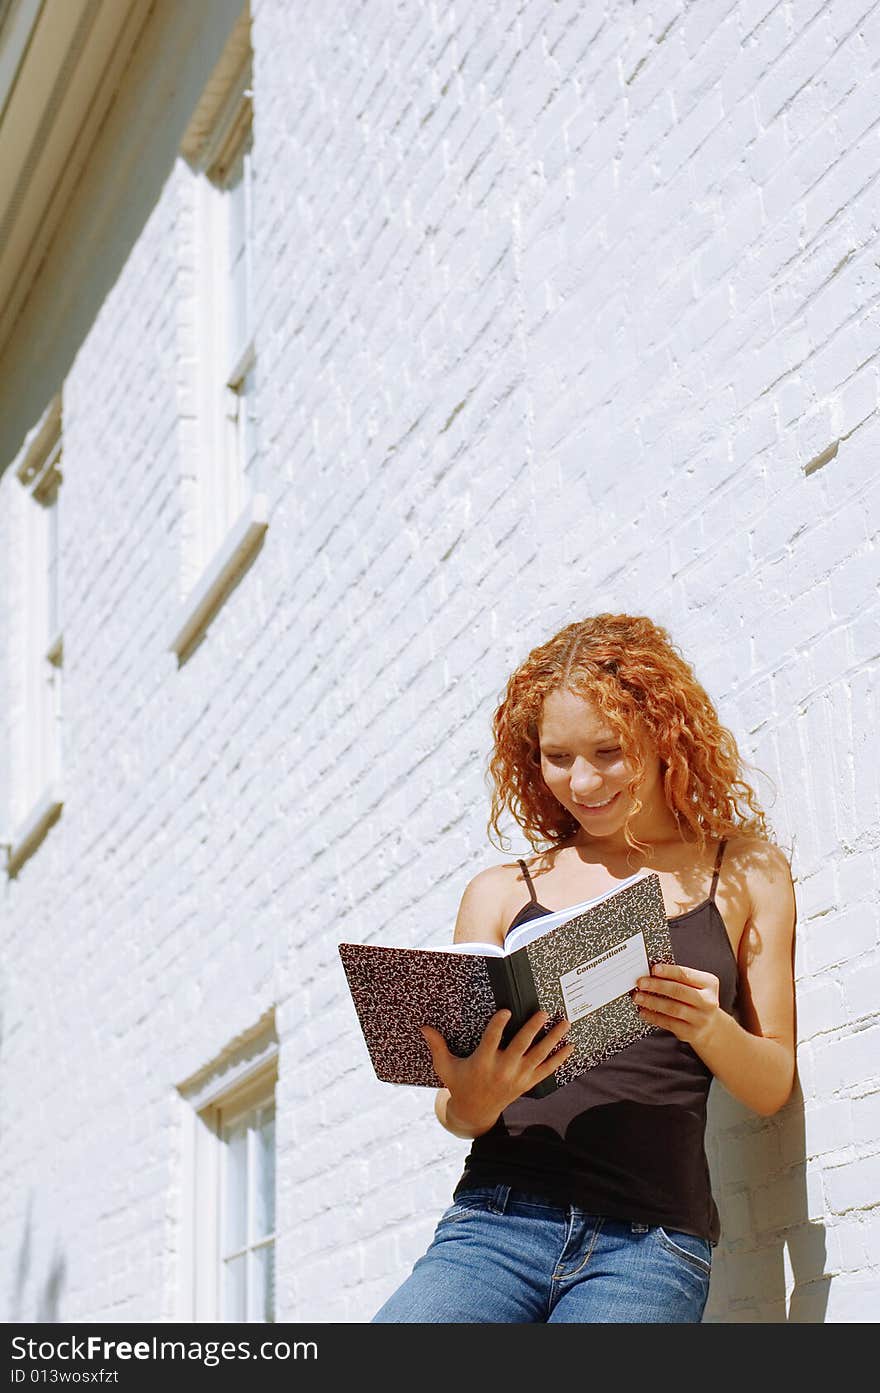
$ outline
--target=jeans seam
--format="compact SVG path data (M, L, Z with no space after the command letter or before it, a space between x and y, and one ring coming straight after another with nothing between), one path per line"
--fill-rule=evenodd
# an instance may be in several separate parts
M557 1278L559 1267L568 1244L573 1230L575 1214L573 1208L569 1207L567 1227L558 1259L554 1266L554 1270L551 1276L551 1287L550 1289L552 1297L552 1284Z
M663 1248L672 1255L689 1264L694 1270L707 1277L711 1277L711 1262L689 1252L675 1242L663 1226L658 1224L658 1238Z
M562 1281L567 1280L579 1274L587 1264L591 1256L604 1222L604 1217L599 1217L593 1232L589 1248L579 1267L568 1273L563 1274L559 1274L557 1265L557 1271L553 1273L552 1281L558 1280Z

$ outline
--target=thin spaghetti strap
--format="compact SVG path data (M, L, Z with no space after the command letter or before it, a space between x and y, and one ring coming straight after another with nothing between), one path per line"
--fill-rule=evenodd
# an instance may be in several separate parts
M709 901L714 901L723 854L727 839L722 839L719 843L709 897Z
M531 903L537 903L537 898L533 883L530 876L526 863L523 859L519 859L517 863L521 866L529 891Z

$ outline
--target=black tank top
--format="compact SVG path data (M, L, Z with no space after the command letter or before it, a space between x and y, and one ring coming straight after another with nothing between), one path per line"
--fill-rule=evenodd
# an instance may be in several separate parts
M665 1030L639 1040L543 1099L520 1098L504 1110L492 1129L473 1141L454 1195L478 1186L500 1183L599 1215L661 1226L702 1236L717 1246L721 1223L712 1193L705 1147L706 1106L713 1074L690 1046ZM719 843L709 897L702 903L668 920L675 962L715 974L720 982L720 1004L728 1014L736 1014L738 979L737 964L715 896L725 841ZM520 860L531 896L507 929L551 911L539 904L525 862Z

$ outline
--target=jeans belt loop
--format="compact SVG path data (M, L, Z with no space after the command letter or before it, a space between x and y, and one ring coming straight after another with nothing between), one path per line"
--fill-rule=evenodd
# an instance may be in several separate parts
M497 1185L491 1203L491 1211L501 1214L505 1213L511 1188L508 1184L501 1183Z

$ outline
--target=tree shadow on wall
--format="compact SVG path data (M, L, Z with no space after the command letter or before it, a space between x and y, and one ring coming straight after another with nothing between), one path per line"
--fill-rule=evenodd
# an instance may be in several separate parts
M20 1323L24 1320L23 1309L27 1284L32 1264L33 1192L29 1196L22 1237L19 1246L12 1289L9 1323ZM33 1319L40 1323L56 1323L60 1321L60 1304L66 1276L66 1260L57 1247L36 1302L36 1311Z
M710 1093L707 1145L714 1190L718 1200L723 1235L714 1255L709 1299L704 1316L704 1322L824 1323L831 1279L826 1270L826 1232L824 1223L811 1216L807 1180L803 1095L797 1078L788 1104L771 1118L761 1118L739 1104L717 1084Z

